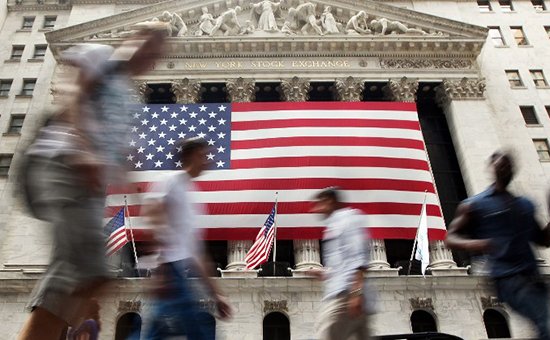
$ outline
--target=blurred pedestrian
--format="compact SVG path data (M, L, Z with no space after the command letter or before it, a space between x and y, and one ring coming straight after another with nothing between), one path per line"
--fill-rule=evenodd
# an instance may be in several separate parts
M368 315L373 311L374 297L370 292L364 276L368 263L369 255L364 226L362 222L362 215L358 210L347 207L341 200L339 188L331 187L317 193L314 212L323 214L326 218L326 229L323 235L323 262L327 270L313 270L308 273L324 280L324 296L317 327L320 340L343 340L354 339L366 340L371 339L368 326Z
M491 155L489 162L495 182L483 192L462 202L457 209L456 216L449 226L446 242L451 249L459 249L478 254L487 254L489 273L500 301L507 303L514 310L534 323L538 333L538 339L550 340L550 333L548 319L548 297L547 288L540 275L532 248L531 243L548 247L550 243L550 228L542 229L535 218L535 208L532 202L524 197L516 196L507 189L514 175L514 163L510 152L497 151Z
M105 237L103 233L103 222L106 184L113 180L113 173L123 178L123 155L131 111L125 110L129 101L129 77L141 74L151 68L152 62L161 55L166 30L152 26L141 30L115 50L108 46L98 45L78 45L65 52L63 61L78 68L76 92L69 102L40 131L37 138L27 151L24 171L22 175L27 204L36 217L50 222L53 227L53 251L48 269L33 291L29 305L31 314L18 336L20 340L49 339L58 340L66 326L78 327L83 319L91 297L98 295L111 276L105 259Z
M160 247L159 267L155 275L158 284L156 300L153 305L150 326L145 339L163 339L168 337L186 335L188 340L208 340L215 339L215 323L212 317L200 307L198 292L189 278L194 273L198 274L200 281L206 288L215 305L218 316L222 319L228 319L232 312L228 302L215 282L210 277L206 266L208 262L197 221L201 208L199 204L192 201L191 192L196 191L192 181L210 166L207 157L209 148L207 142L202 139L195 138L181 141L178 146L177 158L183 163L183 170L171 175L164 181L159 183L157 187L151 190L146 207L146 213L156 225L155 237Z

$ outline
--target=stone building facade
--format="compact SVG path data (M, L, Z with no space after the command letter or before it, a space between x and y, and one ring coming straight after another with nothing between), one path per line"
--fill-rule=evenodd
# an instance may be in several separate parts
M452 218L452 208L462 198L482 191L490 181L485 159L497 148L513 148L521 168L512 189L533 199L539 206L539 219L546 221L546 197L550 167L549 132L550 91L545 75L550 69L545 57L550 54L548 15L544 1L463 1L459 0L423 1L285 1L274 13L277 28L263 26L253 0L174 0L165 2L129 0L7 0L0 7L0 133L0 215L2 236L0 246L0 314L2 338L14 339L26 316L23 308L32 287L47 263L50 244L48 229L26 215L17 200L16 172L18 159L47 109L53 109L64 79L64 68L57 63L61 51L77 43L90 42L118 45L140 21L167 20L171 22L166 56L146 75L135 80L137 97L143 101L165 97L179 104L201 102L206 94L223 91L227 102L249 102L274 96L283 101L306 101L316 97L342 101L383 100L413 102L427 106L426 111L437 113L449 134L456 170L443 169L435 179L439 192L449 191L446 219ZM401 275L387 240L372 240L371 279L379 294L378 314L373 316L372 329L376 335L412 332L417 315L429 315L439 331L470 339L487 339L486 323L495 312L505 321L514 339L533 334L526 322L495 299L482 276L469 275L466 266L439 241L431 242L431 275L425 277ZM303 270L321 266L319 240L293 240L293 265L291 277L257 277L257 273L244 270L244 257L252 242L248 240L227 241L227 259L219 280L237 310L233 322L217 324L221 339L261 339L267 316L279 312L287 321L292 339L314 339L314 323L321 296L320 284L302 275ZM149 305L143 278L120 278L108 297L102 301L103 339L116 339L117 325L127 313L146 314ZM539 250L543 272L550 261L550 252ZM428 152L433 163L440 156L436 147ZM314 15L316 24L307 24Z

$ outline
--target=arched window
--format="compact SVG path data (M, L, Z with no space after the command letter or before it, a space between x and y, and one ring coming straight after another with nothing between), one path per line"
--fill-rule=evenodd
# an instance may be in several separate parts
M268 314L264 317L263 324L263 340L290 340L290 326L288 318L284 314L277 312L273 312Z
M433 316L428 312L421 310L415 310L411 315L411 325L413 333L424 332L437 332L437 328L435 320Z
M484 322L488 338L509 338L511 337L507 321L504 315L500 312L494 309L487 309L483 315Z
M136 313L131 312L123 315L119 318L116 327L115 340L130 340L139 339L141 331L141 319L140 315Z

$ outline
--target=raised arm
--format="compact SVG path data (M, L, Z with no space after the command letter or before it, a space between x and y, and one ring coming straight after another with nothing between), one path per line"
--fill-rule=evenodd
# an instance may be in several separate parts
M484 252L488 250L490 245L490 239L470 239L465 237L461 232L471 225L473 221L472 214L472 208L470 204L466 203L461 203L457 209L455 217L449 226L445 243L449 248L454 249L465 250L471 252Z

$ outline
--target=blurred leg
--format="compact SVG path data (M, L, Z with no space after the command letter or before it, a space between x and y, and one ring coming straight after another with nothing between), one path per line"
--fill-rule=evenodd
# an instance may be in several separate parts
M32 312L29 318L23 327L18 337L18 340L34 340L38 339L47 340L51 339L54 340L58 340L67 324L61 319L44 309L37 307Z

